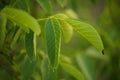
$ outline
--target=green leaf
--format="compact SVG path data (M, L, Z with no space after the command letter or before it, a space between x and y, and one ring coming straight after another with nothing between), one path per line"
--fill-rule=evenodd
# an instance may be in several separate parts
M42 62L41 68L42 78L44 80L48 80L48 75L49 77L48 72L49 68L48 67L49 63L47 58L45 57Z
M76 56L77 62L79 66L86 78L86 80L96 80L96 76L94 68L91 62L88 57L84 56L86 55L80 55L80 54Z
M67 1L65 0L57 0L57 2L62 6L60 7L64 7L65 6Z
M26 33L25 40L25 45L26 51L28 55L31 59L34 59L36 55L36 36L31 30L30 33Z
M71 64L72 62L69 57L68 57L64 55L60 55L60 61L62 61L62 62Z
M42 72L42 80L57 80L57 73L58 71L57 70L53 71L52 67L50 65L49 61L47 57L45 57L42 62L41 68Z
M72 25L75 30L81 35L85 38L92 44L93 44L102 54L104 49L102 41L97 31L90 25L86 23L78 21L78 20L69 19L65 19L65 21L66 21L71 25Z
M64 20L65 18L69 18L64 14L60 13L53 16L54 17L57 19Z
M52 8L51 4L49 0L35 0L38 2L39 6L41 6L46 13L51 13L52 9Z
M0 48L1 48L4 42L6 31L6 22L7 22L6 18L5 18L1 16L0 17Z
M37 20L32 17L32 16L25 12L24 11L12 8L6 8L8 7L4 8L1 12L1 16L2 15L6 17L17 24L18 25L24 29L29 28L32 30L38 35L41 33L39 24L38 24ZM28 29L27 30L28 32Z
M30 12L30 9L28 3L29 5L29 0L18 0L17 3L19 8L27 12Z
M59 22L55 19L54 18L50 18L48 19L47 20L45 26L45 31L46 41L47 47L47 51L51 66L53 67L53 71L54 70L57 68L58 64L59 57L60 51L61 38L61 34L59 26Z
M62 62L60 62L60 64L67 72L78 80L84 80L84 78L81 72L76 68L70 64Z
M16 32L14 37L11 43L11 48L13 48L13 47L19 38L22 32L22 30L20 29L18 29L17 32Z
M54 15L53 17L59 20L60 26L62 32L62 36L65 43L68 43L71 39L73 35L73 30L72 26L65 21L63 20L69 17L67 17L67 16L61 13Z
M60 21L61 32L62 30L62 36L65 43L68 43L71 39L73 35L73 29L71 25L64 21L60 20L59 23Z
M31 61L26 55L26 57L22 65L21 66L22 80L30 80L30 76L31 76L38 62L38 57L33 61Z

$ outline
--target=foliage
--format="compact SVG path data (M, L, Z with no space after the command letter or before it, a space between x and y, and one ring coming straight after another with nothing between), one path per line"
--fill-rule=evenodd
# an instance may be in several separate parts
M118 0L108 0L104 1L90 0L84 1L86 0L1 0L0 3L0 79L3 80L118 80L120 79L119 75L120 71L120 54L118 53L120 50L119 42L120 38L118 37L120 24L119 23L120 14L119 8L120 8ZM104 47L103 45L104 42ZM104 48L105 45L105 50Z

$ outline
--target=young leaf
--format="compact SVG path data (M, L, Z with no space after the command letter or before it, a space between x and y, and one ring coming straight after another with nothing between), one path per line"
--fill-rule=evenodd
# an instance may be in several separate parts
M64 14L60 13L53 16L57 19L64 20L65 18L69 18Z
M94 68L92 65L90 60L84 55L77 55L76 57L78 64L86 78L86 80L96 80L96 76Z
M35 58L36 54L36 37L35 32L34 34L31 30L30 33L26 33L25 40L25 45L26 51L29 57L33 59Z
M0 16L0 48L1 48L4 42L6 30L6 23L7 21L4 17Z
M66 0L57 0L57 2L62 6L60 7L64 7L66 4Z
M38 3L43 9L46 13L50 13L52 11L52 7L49 1L50 0L36 0Z
M60 65L70 74L78 80L84 80L84 78L81 72L76 68L70 64L64 63L65 62L60 62Z
M41 33L39 25L37 21L35 20L37 19L35 19L27 13L21 10L16 9L12 8L6 8L8 7L4 8L1 12L1 16L2 15L6 17L12 21L14 22L21 27L23 27L23 29L30 28L32 30L38 35Z
M102 52L104 49L103 44L99 35L95 29L90 25L86 23L78 21L78 20L69 19L65 19L65 21L66 21L71 25L72 25L75 30L81 35L85 38L92 44L102 53Z
M53 18L49 18L46 22L45 27L45 31L46 41L47 47L47 51L51 66L53 67L53 71L54 70L57 68L58 64L60 50L61 38L61 34L59 26L59 22L55 19Z
M68 43L71 39L73 35L73 29L71 25L64 21L60 20L59 23L60 21L61 32L62 30L62 36L65 43Z

